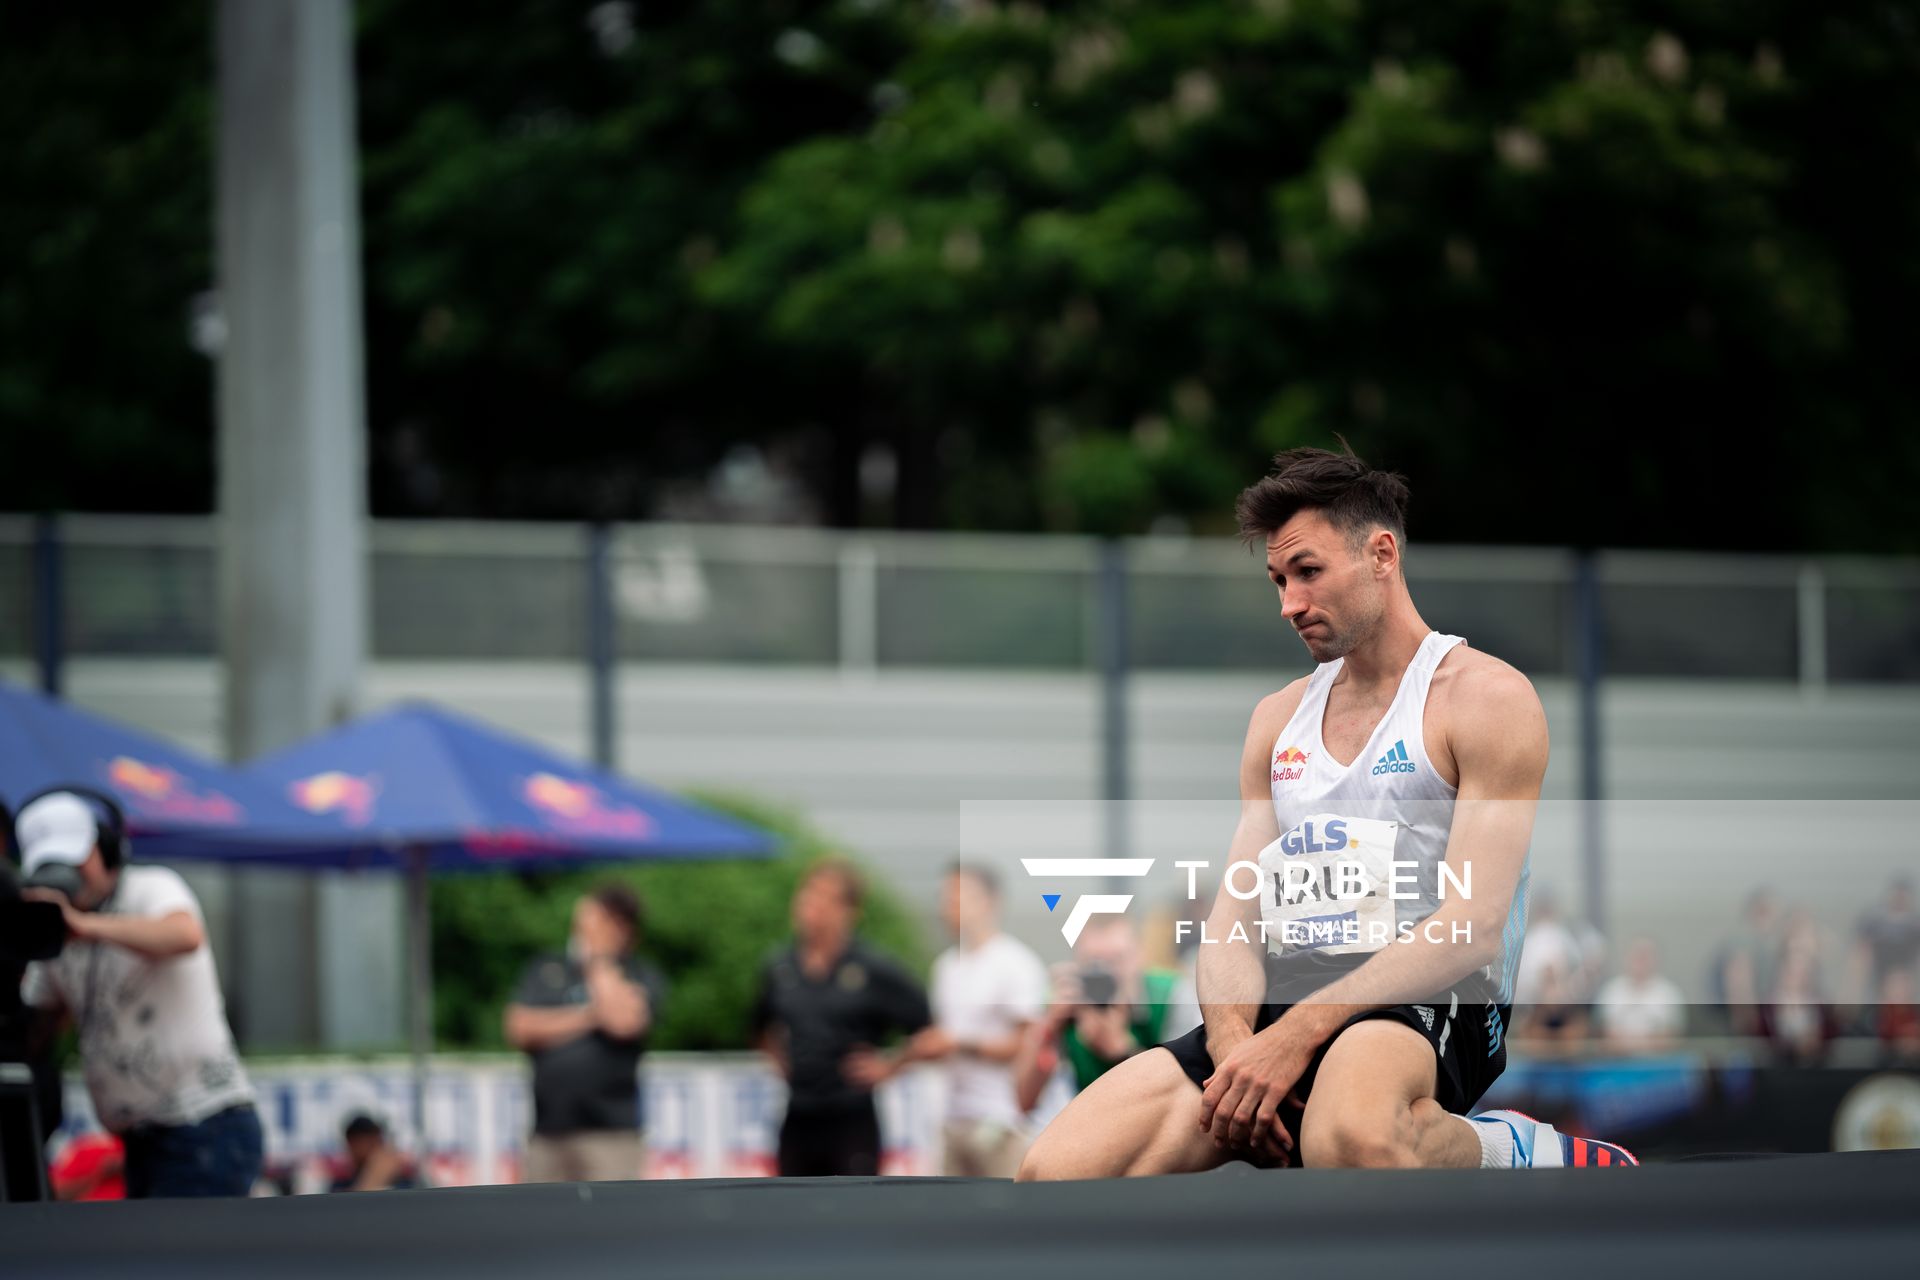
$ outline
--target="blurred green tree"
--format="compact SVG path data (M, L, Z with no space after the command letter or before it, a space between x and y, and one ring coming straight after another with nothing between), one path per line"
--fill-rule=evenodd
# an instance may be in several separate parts
M836 849L808 826L782 810L735 796L707 793L697 799L774 832L781 838L781 854L775 860L615 864L569 873L481 874L438 878L432 892L435 1031L440 1046L495 1049L502 1046L501 1017L524 967L533 957L565 948L574 900L597 883L616 879L636 889L646 906L641 952L661 969L672 987L651 1042L656 1050L746 1049L748 1020L763 960L790 937L789 902L803 870ZM860 935L925 977L930 956L924 924L877 876L870 878Z
M374 508L384 513L636 517L746 442L794 468L832 522L1128 532L1170 519L1218 530L1236 491L1276 448L1344 435L1417 478L1416 536L1463 541L1914 550L1920 529L1859 514L1898 508L1920 477L1920 386L1906 374L1920 217L1920 0L1851 7L1703 0L1194 0L1190 3L793 0L777 5L514 0L480 9L446 0L362 0L359 53ZM186 301L210 279L207 7L91 5L9 10L0 66L9 199L0 210L0 424L25 444L0 484L2 507L202 508L211 494L207 370L185 346Z

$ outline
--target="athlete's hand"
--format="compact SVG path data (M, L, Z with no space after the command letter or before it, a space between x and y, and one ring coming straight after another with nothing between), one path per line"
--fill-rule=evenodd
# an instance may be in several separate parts
M1277 1116L1280 1106L1287 1101L1310 1063L1316 1046L1308 1042L1283 1020L1245 1040L1216 1062L1214 1074L1204 1084L1199 1123L1220 1148L1246 1149L1270 1158L1290 1159L1296 1141Z

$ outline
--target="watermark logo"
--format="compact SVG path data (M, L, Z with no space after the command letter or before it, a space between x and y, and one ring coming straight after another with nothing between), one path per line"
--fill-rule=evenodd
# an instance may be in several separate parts
M1147 876L1154 864L1154 859L1065 858L1021 858L1022 865L1030 876L1041 879L1095 877L1136 878ZM1088 921L1096 914L1120 914L1126 911L1133 899L1132 894L1087 894L1075 899L1060 930L1070 947L1075 944ZM1057 908L1063 895L1055 893L1041 895L1051 913Z

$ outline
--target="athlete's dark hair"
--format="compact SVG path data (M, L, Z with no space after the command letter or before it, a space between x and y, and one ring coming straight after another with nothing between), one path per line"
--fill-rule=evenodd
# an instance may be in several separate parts
M1270 474L1241 492L1235 509L1241 538L1250 544L1264 541L1302 510L1320 510L1356 549L1375 528L1387 528L1404 547L1409 490L1402 475L1376 470L1364 463L1342 440L1343 453L1305 446L1276 454Z

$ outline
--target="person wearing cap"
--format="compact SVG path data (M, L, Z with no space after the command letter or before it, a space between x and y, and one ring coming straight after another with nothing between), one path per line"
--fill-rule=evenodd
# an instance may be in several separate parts
M68 1017L75 1026L85 1079L98 1120L125 1143L125 1179L128 1198L248 1195L260 1170L263 1140L251 1086L235 1049L199 902L181 876L166 867L126 865L128 842L120 816L102 798L75 790L48 791L24 804L15 822L26 895L55 903L64 913L69 939L60 956L28 966L21 995L53 1025Z

